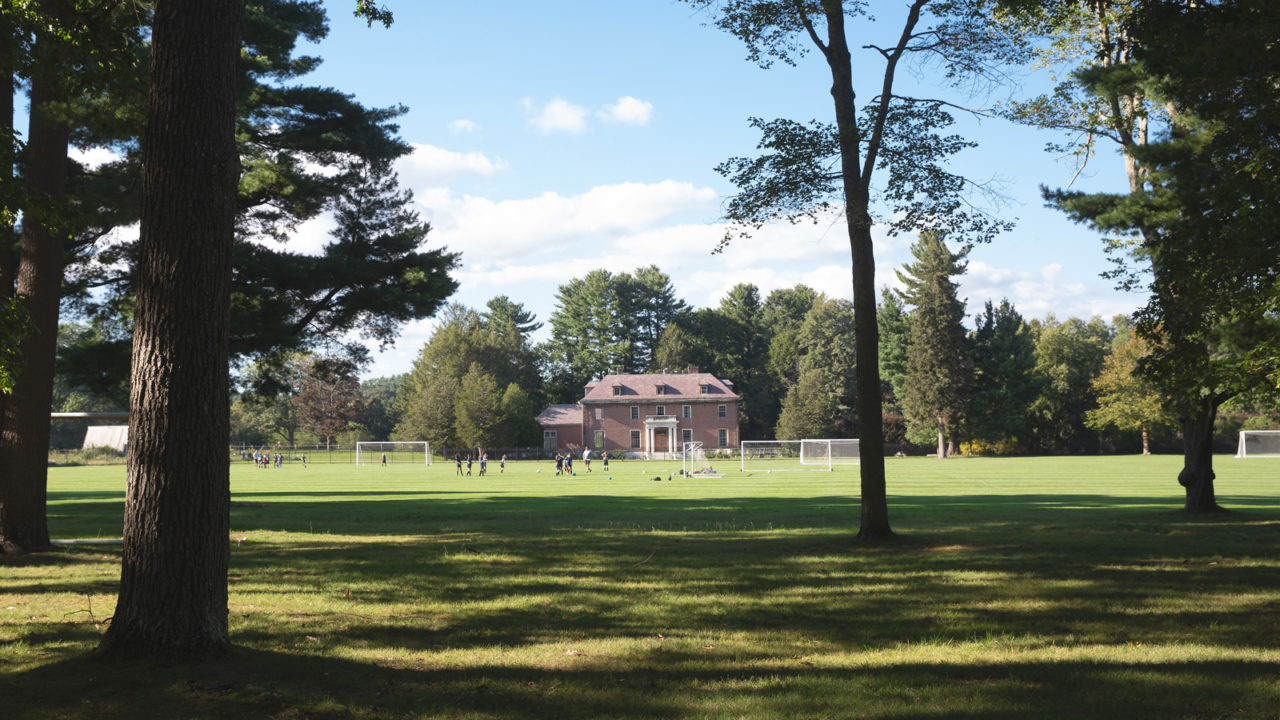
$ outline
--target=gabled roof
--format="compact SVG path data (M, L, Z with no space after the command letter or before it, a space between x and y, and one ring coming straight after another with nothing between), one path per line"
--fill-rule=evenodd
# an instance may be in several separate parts
M582 421L582 408L577 404L555 404L549 406L537 416L536 421L543 426L579 425Z
M739 400L739 396L733 391L731 383L719 379L709 373L656 373L639 375L610 375L588 386L581 403L604 402L663 402L714 401ZM617 395L614 390L615 386L620 389ZM701 391L705 385L706 393ZM660 395L658 387L663 388Z

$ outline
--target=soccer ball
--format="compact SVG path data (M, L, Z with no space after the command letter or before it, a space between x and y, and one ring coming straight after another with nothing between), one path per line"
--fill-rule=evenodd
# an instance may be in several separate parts
M541 471L540 467L539 469L536 470L536 473L540 473Z

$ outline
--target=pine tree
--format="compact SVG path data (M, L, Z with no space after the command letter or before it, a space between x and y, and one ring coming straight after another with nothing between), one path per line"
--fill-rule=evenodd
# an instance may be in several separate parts
M993 443L1003 443L1010 449L1019 442L1029 450L1028 413L1040 391L1041 381L1035 372L1036 361L1035 346L1029 327L1006 298L997 307L987 300L982 314L977 316L971 344L973 382L966 422L970 437Z
M971 370L968 364L967 341L963 324L964 304L957 296L958 287L953 278L965 273L967 248L953 253L946 246L940 234L925 231L910 249L915 260L896 273L906 289L902 294L903 300L914 307L907 361L904 396L902 400L910 432L917 437L937 436L937 457L943 458L956 449L955 438L965 404Z

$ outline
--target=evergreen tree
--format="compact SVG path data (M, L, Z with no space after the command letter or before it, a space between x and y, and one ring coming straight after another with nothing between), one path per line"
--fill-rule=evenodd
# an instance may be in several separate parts
M1035 344L1029 326L1006 298L996 307L988 300L981 314L977 316L971 344L973 379L969 410L966 414L967 429L970 437L992 443L1002 444L1002 449L1011 450L1020 442L1025 448L1029 443L1028 415L1032 404L1040 393L1041 381L1035 372L1036 364Z
M581 397L581 390L588 381L613 373L628 371L632 350L627 331L631 321L624 316L618 281L613 274L605 270L593 270L581 278L576 278L559 287L556 297L557 303L550 320L552 330L549 351L567 371L567 382L578 394L572 401Z
M485 324L495 331L504 332L510 324L518 333L526 338L534 332L542 327L542 323L536 321L536 316L531 312L525 309L522 303L513 302L507 295L499 295L489 300L486 306L486 311L481 314L481 318Z
M655 356L655 367L659 369L678 370L683 370L693 365L697 365L695 348L687 332L683 330L678 322L672 322L664 329L660 338Z
M877 310L877 321L880 337L878 358L882 383L885 387L886 409L901 413L901 400L905 394L907 361L912 321L901 298L887 287L882 290L880 304Z
M626 326L632 330L629 345L632 356L629 364L634 372L657 372L664 366L656 360L662 334L678 316L687 311L688 306L678 298L668 276L654 264L636 270L633 276L620 276L626 283L620 290L620 303L623 314L631 320Z
M789 388L783 402L776 429L776 437L781 440L834 437L838 431L833 426L832 422L839 412L835 397L831 391L828 380L818 369L811 369L802 373L796 383Z
M906 371L906 388L902 401L909 429L913 436L923 438L933 435L937 442L937 457L944 458L956 449L956 438L970 383L966 332L963 326L964 304L957 296L957 285L953 278L965 273L967 249L952 253L938 233L924 232L910 248L915 261L896 273L906 289L902 294L903 300L914 307Z
M854 311L850 302L823 298L816 301L806 315L796 335L796 343L799 353L799 378L814 376L821 379L823 388L829 397L823 405L831 414L823 420L828 434L815 437L858 438L858 426L856 412L856 368Z

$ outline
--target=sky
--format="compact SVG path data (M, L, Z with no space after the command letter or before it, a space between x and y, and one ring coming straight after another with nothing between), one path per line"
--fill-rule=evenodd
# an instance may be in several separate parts
M325 61L305 82L336 87L368 106L405 105L399 135L414 148L397 166L402 184L413 191L419 212L433 227L427 246L461 253L454 301L477 309L503 293L548 322L559 286L596 268L625 273L653 263L669 275L679 297L694 307L714 307L736 283L754 283L764 298L772 290L804 283L835 297L852 299L848 238L839 216L817 224L771 226L712 255L724 232L723 205L736 189L713 169L728 157L753 155L759 134L747 124L750 117L832 121L827 65L815 55L763 70L748 60L742 42L711 25L711 17L675 0L557 0L454 3L385 0L396 16L392 28L368 27L350 14L355 0L328 0L330 36L300 49ZM993 119L961 119L958 130L980 144L957 159L952 169L998 186L1006 198L993 212L1017 223L1013 230L973 250L959 288L972 318L987 300L1009 299L1026 318L1111 316L1133 311L1144 298L1118 291L1099 274L1111 266L1097 237L1042 204L1039 186L1062 187L1071 180L1075 168L1042 149L1057 136ZM860 97L872 97L882 69L876 54L858 47L900 32L903 0L876 0L877 25L849 28ZM407 372L432 332L433 320L408 323L393 348L374 352L366 378ZM894 270L910 260L911 237L893 237L876 227L877 285L898 285ZM1074 188L1123 190L1123 165L1109 150L1098 155ZM1046 80L1027 74L1016 87L993 88L967 101L978 106L1031 92ZM300 250L321 248L333 223L322 217L300 227L292 244ZM904 68L899 77L906 86L938 95L935 68Z

